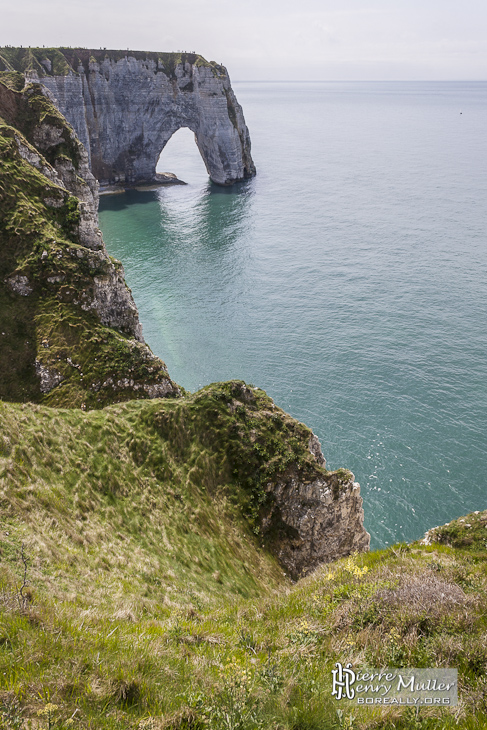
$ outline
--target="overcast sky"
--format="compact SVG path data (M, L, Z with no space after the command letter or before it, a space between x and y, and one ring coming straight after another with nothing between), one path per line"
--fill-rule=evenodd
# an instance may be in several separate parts
M0 45L101 47L159 51L194 50L209 59L224 63L234 80L472 79L487 79L487 0L239 0L82 0L3 0L0 33Z

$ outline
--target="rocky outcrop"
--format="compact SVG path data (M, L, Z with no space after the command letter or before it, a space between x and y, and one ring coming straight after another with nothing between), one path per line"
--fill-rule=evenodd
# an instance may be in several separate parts
M0 398L47 400L50 404L97 406L134 397L156 397L179 394L179 389L171 380L164 365L144 343L137 309L125 281L122 265L107 254L98 225L98 183L89 169L88 156L73 130L47 96L48 92L39 84L29 83L19 74L0 74L0 317L3 351L0 355ZM26 300L22 306L14 300Z
M482 511L476 511L467 515L454 520L444 525L435 527L427 531L421 543L426 545L441 544L456 548L469 549L484 553L487 549L487 510Z
M46 195L43 202L49 208L60 209L66 206L71 207L72 219L71 231L77 243L89 250L76 249L74 253L79 260L86 260L91 269L98 272L90 288L80 292L79 302L85 311L94 310L104 325L116 328L143 342L142 329L133 297L125 282L123 269L120 263L111 260L105 248L98 224L98 183L90 171L86 152L73 130L69 128L64 119L54 114L49 120L31 126L31 145L21 134L13 135L20 157L35 168L57 188L51 196ZM41 86L31 85L20 94L0 84L0 112L11 123L16 123L16 117L6 110L14 107L18 116L27 118L32 110L28 103L33 100L38 102L40 96L44 93ZM33 291L26 276L16 274L8 279L9 287L24 297ZM65 276L56 277L55 272L51 272L50 283L54 285L64 282ZM56 153L63 150L68 138L70 155ZM13 103L7 104L8 96L14 97ZM49 258L47 248L43 259Z
M36 373L40 380L40 387L41 393L46 394L51 391L63 381L63 376L53 368L49 368L43 365L36 359L35 363Z
M229 456L232 471L238 483L247 490L252 500L249 513L255 521L263 543L269 548L289 575L295 580L314 569L319 565L353 553L369 550L370 537L363 525L364 515L359 486L349 470L328 471L319 440L305 425L298 422L276 406L270 398L259 389L248 387L239 380L219 385L222 390L216 397L219 401L227 398L228 407L234 422L228 424L229 439L232 433L238 440Z
M194 54L147 53L77 49L20 49L2 48L0 52L0 64L23 71L32 81L39 81L47 88L58 108L73 127L88 153L92 172L102 185L121 183L137 184L157 181L156 166L161 152L172 135L182 126L191 129L211 179L217 184L226 185L251 177L256 173L250 150L250 138L241 107L236 100L226 68Z
M274 483L270 482L267 486L270 507L262 515L262 534L268 537L271 548L290 576L296 580L320 565L354 553L368 550L370 546L370 536L363 526L364 515L359 484L354 481L354 475L346 470L324 473L310 481L304 480L297 470L291 469ZM313 453L319 466L324 466L324 455L314 449ZM318 439L313 434L315 444Z

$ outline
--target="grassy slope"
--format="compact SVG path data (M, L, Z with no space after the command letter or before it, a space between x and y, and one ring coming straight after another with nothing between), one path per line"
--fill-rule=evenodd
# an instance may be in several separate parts
M38 717L49 701L57 706L52 718L60 728L76 712L72 723L79 728L179 727L307 729L347 727L349 711L340 719L331 698L331 668L336 660L371 666L454 666L461 671L461 706L454 712L427 709L416 719L404 711L353 711L355 728L485 728L487 712L487 557L483 535L462 550L443 545L400 546L327 565L293 587L271 557L260 549L261 536L251 530L262 480L292 461L307 467L307 430L278 410L262 391L255 391L255 402L243 402L244 385L236 382L212 386L184 399L117 404L101 411L54 410L41 406L0 404L1 595L0 606L0 704L4 716L29 718L46 728L48 717ZM28 584L23 590L22 544L26 558Z
M487 511L483 512L478 511L466 516L452 521L446 525L433 528L427 532L426 542L434 544L437 543L453 547L481 551L487 549Z
M162 587L162 577L179 565L180 574L169 581L157 598L160 602L168 590L186 591L188 573L196 590L205 592L212 575L219 571L212 593L251 595L267 582L283 578L274 561L255 551L259 509L265 501L264 484L293 464L303 479L307 473L315 477L322 472L307 449L310 431L276 408L262 390L251 391L238 381L210 386L187 398L129 403L87 413L80 410L56 410L28 405L0 404L0 475L2 516L15 522L21 534L19 519L27 530L26 537L39 560L55 561L67 550L73 557L62 570L71 565L74 589L79 590L82 570L98 566L105 581L107 568L118 579L139 550L145 551L134 593L144 592L146 579ZM233 534L242 535L244 521L254 529L253 537L242 542ZM93 578L88 570L85 589L89 590ZM84 565L87 552L97 557Z

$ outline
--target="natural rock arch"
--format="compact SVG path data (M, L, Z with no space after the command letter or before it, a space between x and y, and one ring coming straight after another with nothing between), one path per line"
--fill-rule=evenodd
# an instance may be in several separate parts
M187 127L182 127L173 134L164 147L159 157L156 167L158 174L167 175L169 171L188 183L194 183L193 174L198 178L206 179L208 174L204 161L198 148L194 133Z
M250 150L250 139L241 108L234 95L226 69L218 64L207 62L196 54L168 54L60 49L66 65L62 73L52 73L55 64L48 58L40 60L40 67L30 70L31 78L38 80L49 90L61 112L72 125L88 151L92 172L102 185L118 183L138 184L155 180L157 161L168 140L180 127L187 127L194 132L198 147L211 179L217 184L226 185L251 177L256 173Z

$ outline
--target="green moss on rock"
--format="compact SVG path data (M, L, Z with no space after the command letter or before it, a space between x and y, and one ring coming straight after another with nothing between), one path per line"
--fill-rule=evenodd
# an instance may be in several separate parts
M79 169L80 159L80 147L72 129L61 114L43 92L42 88L39 84L31 83L21 87L19 82L12 88L12 76L8 74L0 74L0 85L9 86L10 90L15 92L15 104L10 103L10 109L5 109L5 103L3 107L5 120L23 134L30 142L36 133L38 138L42 133L43 126L53 128L59 131L59 139L54 145L52 141L42 149L43 156L51 165L55 166L57 160L64 157L71 161L75 169ZM0 104L2 93L0 88Z
M120 267L101 250L93 250L79 244L78 226L80 218L79 201L68 190L52 181L57 180L54 165L66 154L74 166L79 160L79 146L69 126L36 84L28 85L21 94L4 85L0 74L0 108L8 120L0 119L0 397L9 400L43 401L63 406L94 408L118 401L162 395L166 386L174 390L164 364L128 333L117 332L103 325L94 307L97 282L110 282ZM32 143L46 126L49 130L59 130L59 145L50 145L45 155Z
M424 540L429 544L436 543L453 547L483 552L487 552L487 510L471 513L455 520L442 526L436 527L428 531Z

